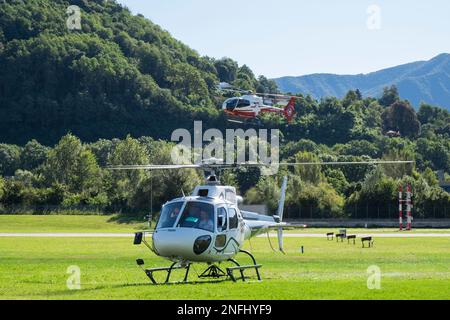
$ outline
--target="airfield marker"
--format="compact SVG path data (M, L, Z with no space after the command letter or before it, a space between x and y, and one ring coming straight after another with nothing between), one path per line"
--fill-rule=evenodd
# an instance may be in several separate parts
M399 230L402 231L403 229L403 221L402 217L403 213L402 202L402 194L403 192L401 184L399 187Z
M412 194L411 191L411 187L409 183L407 186L406 198L407 212L407 230L410 231L411 229L412 218L411 213L412 205L411 198Z

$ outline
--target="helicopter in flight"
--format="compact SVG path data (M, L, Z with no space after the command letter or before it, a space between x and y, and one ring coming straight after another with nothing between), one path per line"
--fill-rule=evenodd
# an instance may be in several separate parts
M267 232L270 245L269 230L276 230L278 238L278 250L284 253L283 244L283 228L305 228L306 225L289 225L283 221L283 215L287 184L287 177L283 178L277 212L272 216L241 210L238 205L243 202L243 198L237 195L235 187L222 185L214 172L218 170L246 167L262 167L267 165L258 163L224 164L210 159L198 164L176 165L127 165L108 167L113 170L155 170L178 169L199 169L209 173L204 184L196 187L190 196L184 196L169 201L163 205L156 227L153 231L135 232L134 245L144 244L155 254L172 262L169 267L151 268L144 268L144 259L136 259L137 263L143 270L153 284L159 284L153 275L157 272L167 272L164 284L169 283L172 271L178 269L185 269L184 284L188 281L189 270L193 263L206 263L209 267L197 277L202 278L229 278L234 281L247 279L243 272L249 269L255 270L258 280L261 280L260 269L262 265L258 264L252 253L243 249L244 241ZM412 161L367 161L365 162L333 162L311 163L279 163L286 166L313 165L356 165L412 163ZM241 253L251 258L252 263L243 266L234 258ZM228 262L234 265L223 270L220 264Z
M219 84L218 89L222 92L228 92L241 94L241 96L232 97L225 100L222 105L222 110L228 117L228 121L239 123L250 122L260 124L260 115L266 113L274 113L283 116L290 125L296 114L295 107L295 102L298 97L278 94L254 93L251 91L234 88L232 85L223 82Z

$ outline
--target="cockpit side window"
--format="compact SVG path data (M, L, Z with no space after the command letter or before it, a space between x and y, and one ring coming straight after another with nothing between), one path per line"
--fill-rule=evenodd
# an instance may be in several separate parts
M174 225L180 213L181 209L183 205L183 202L176 202L174 203L168 204L163 207L157 225L156 229L165 228L172 228Z
M226 210L224 207L219 207L217 211L217 228L219 232L226 231L228 227L227 211Z
M238 228L239 220L237 213L237 211L233 208L229 208L228 213L229 211L229 228L232 229L236 229Z
M210 204L206 203L198 202L188 202L184 210L177 226L183 228L193 228L202 229L207 231L214 232L214 206Z
M245 99L240 99L238 104L237 107L238 108L242 108L247 107L251 105L250 101L249 101Z

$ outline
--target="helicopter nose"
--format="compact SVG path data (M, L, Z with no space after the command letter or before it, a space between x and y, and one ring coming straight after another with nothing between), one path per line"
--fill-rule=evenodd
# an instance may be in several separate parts
M190 229L176 228L178 229L162 230L156 231L153 236L153 245L160 256L167 257L173 257L182 258L194 261L197 258L204 253L207 252L211 245L212 241L212 235L209 235L207 231L195 229Z

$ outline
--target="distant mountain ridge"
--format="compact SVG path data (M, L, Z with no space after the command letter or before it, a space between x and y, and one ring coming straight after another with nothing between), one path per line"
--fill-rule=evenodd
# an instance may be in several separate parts
M435 57L428 61L419 61L397 66L366 74L350 75L322 74L314 74L297 77L283 77L274 79L281 91L286 92L308 94L318 99L328 96L334 96L341 98L350 90L359 89L364 96L380 97L384 87L393 85L397 85L401 97L407 99L417 108L423 102L442 107L450 111L450 54L444 53Z

